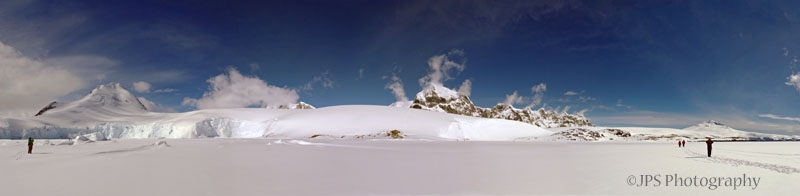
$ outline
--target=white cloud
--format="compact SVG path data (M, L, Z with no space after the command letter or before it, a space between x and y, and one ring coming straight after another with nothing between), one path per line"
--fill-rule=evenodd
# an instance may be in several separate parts
M759 114L758 116L760 117L774 119L779 120L796 121L800 121L800 117L788 117L771 114Z
M571 108L572 107L568 105L566 106L565 106L561 112L562 113L567 114L565 113L569 113L568 112Z
M614 106L619 107L621 107L629 109L633 108L631 107L633 106L623 104L623 101L620 99L618 99L616 105Z
M410 100L406 97L402 81L396 74L392 74L392 76L387 78L390 78L391 80L385 87L386 89L390 89L395 97L397 102L407 102ZM388 77L383 77L386 78Z
M575 114L577 114L582 116L585 115L586 111L587 112L593 111L590 109L584 109L580 110L580 111Z
M503 103L505 105L513 106L513 105L518 103L522 103L526 100L525 99L523 96L519 96L517 91L514 91L512 94L508 95L506 95L506 98Z
M585 96L579 96L578 100L582 102L596 101L597 99L597 98Z
M783 47L785 48L782 48L783 52L783 56L788 56L789 54L789 49L787 47Z
M249 68L250 66L251 71L255 71L260 69L260 65L257 63L251 63L250 65L249 63Z
M134 82L133 85L135 91L141 93L148 93L150 92L151 84L148 83L143 81L137 81L139 82Z
M787 78L788 81L785 84L789 86L794 86L799 92L800 90L800 72L793 74L788 77Z
M542 103L545 91L547 90L547 87L545 83L541 83L537 85L535 85L530 89L534 92L534 96L531 104L526 107L534 107Z
M470 96L471 94L471 87L472 83L471 80L467 79L468 80L463 81L461 85L458 89L457 92L466 96Z
M86 83L83 78L63 67L49 65L41 61L29 58L23 55L12 47L0 42L0 85L0 115L5 116L27 116L33 114L47 104L57 98L84 87Z
M439 55L431 57L428 61L428 65L430 70L427 75L419 79L419 82L421 86L425 87L431 84L435 84L442 85L442 82L453 79L450 75L450 70L456 69L456 73L463 71L465 67L466 58L464 56L464 51L455 49L451 51L446 54Z
M363 79L364 75L365 68L364 70L364 68L360 68L358 71L358 75L356 79L357 80Z
M177 89L170 88L167 88L163 89L158 89L152 92L155 93L168 93L178 91Z
M85 81L90 83L89 85L95 85L102 82L106 79L108 75L114 73L113 69L120 63L117 61L103 57L90 55L79 55L75 56L70 56L49 58L43 61L47 65L58 67L68 70L79 77L84 78L91 78L96 81L86 80Z
M256 77L247 77L242 75L239 71L234 68L229 68L227 73L220 74L207 80L210 85L209 90L203 94L202 98L197 99L185 97L181 105L194 106L199 109L222 108L240 108L253 106L266 107L275 107L285 104L296 103L299 98L299 96L295 90L269 85L264 81Z
M318 83L322 85L324 89L325 88L333 88L334 84L334 81L330 79L329 74L330 76L329 71L326 71L317 76L314 76L311 81L305 84L302 88L302 90L313 90L313 86Z
M577 95L580 93L573 91L567 91L563 94L566 96L572 96Z

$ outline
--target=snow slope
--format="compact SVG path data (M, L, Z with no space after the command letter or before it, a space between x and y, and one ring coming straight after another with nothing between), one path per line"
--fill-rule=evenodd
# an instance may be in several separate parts
M590 143L586 142L482 142L359 140L193 139L156 140L152 139L120 139L73 146L51 145L62 140L38 140L32 155L25 154L25 140L0 140L0 168L4 168L0 180L3 195L19 196L32 195L671 195L797 195L800 189L796 184L800 181L800 142L715 142L712 158L705 157L705 143L688 141L685 148L679 148L671 142ZM730 186L720 186L712 189L708 186L665 186L666 175L678 175L682 177L739 177L743 175L761 178L758 186L740 186L735 190ZM639 181L641 175L660 175L661 185L637 186L626 183L630 176Z
M399 130L403 134L413 138L476 140L510 140L514 138L547 135L551 132L529 124L509 120L480 118L404 108L356 105L297 110L283 109L249 108L200 110L182 113L160 113L150 112L131 94L119 85L114 83L100 86L82 99L47 111L42 116L14 119L0 119L0 138L68 138L88 133L99 132L110 138L183 138L216 137L249 138L259 137L280 138L306 138L316 135L322 135L332 137L352 137L368 135L377 135L393 130ZM291 108L314 108L312 106L302 103Z

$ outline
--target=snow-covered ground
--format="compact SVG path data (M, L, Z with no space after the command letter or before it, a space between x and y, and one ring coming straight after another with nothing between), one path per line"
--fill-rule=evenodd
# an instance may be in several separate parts
M119 139L74 145L59 145L63 140L37 140L33 155L26 154L25 140L0 140L0 186L3 195L292 195L306 194L329 195L422 194L582 194L668 195L796 195L800 188L800 142L716 142L712 158L705 157L705 143L688 142L686 148L679 148L671 142L503 142L366 139L308 139L304 140L248 139L217 139ZM721 186L713 190L706 186L667 186L668 174L680 177L723 177L740 178L744 175L758 178L758 186ZM629 180L638 184L644 174L660 180L658 187L652 179L645 188L627 184Z

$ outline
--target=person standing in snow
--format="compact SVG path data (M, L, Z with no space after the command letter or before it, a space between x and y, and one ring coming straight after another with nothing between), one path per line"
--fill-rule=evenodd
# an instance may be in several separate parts
M686 141L684 139L682 142L682 147L686 147L685 146Z
M680 149L681 145L681 141L678 141L678 146Z
M712 156L711 155L712 147L713 140L712 142L711 138L707 138L709 139L705 142L707 145L707 149L708 157Z
M32 152L33 145L34 141L31 136L30 138L29 136L28 143L28 154L31 154Z

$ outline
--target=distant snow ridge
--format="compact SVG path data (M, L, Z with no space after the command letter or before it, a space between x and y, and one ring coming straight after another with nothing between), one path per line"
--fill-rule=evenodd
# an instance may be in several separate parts
M780 135L749 132L738 130L730 127L722 123L712 120L708 120L693 126L688 127L683 129L688 132L689 132L689 136L697 138L703 138L707 137L716 138L726 138L734 140L784 140L788 139Z
M629 132L618 129L605 129L594 131L589 129L583 128L574 128L554 133L548 137L543 137L543 140L564 141L609 141L618 140L616 141L634 140L631 133Z
M510 140L521 137L534 137L553 133L530 124L500 119L489 119L410 109L379 106L335 106L316 109L311 105L303 102L270 108L243 108L199 110L181 113L161 113L148 111L137 98L117 83L99 86L84 98L68 104L49 104L39 116L31 117L0 119L0 139L17 139L31 137L38 139L65 138L85 137L87 141L100 140L97 138L200 138L205 137L250 138L262 137L275 138L299 138L308 139L315 135L324 135L330 138L355 138L372 135L393 139L391 134L380 134L395 131L404 138L475 140Z
M557 132L549 136L534 138L518 138L518 140L534 140L557 141L663 141L678 141L682 140L693 141L701 141L711 137L715 140L738 141L796 141L800 140L800 136L795 136L750 132L737 130L722 123L710 120L683 129L665 128L635 127L618 127L614 128L602 127L560 128L554 128L549 130Z
M563 113L555 111L548 111L543 108L536 110L531 110L530 108L518 109L508 105L502 104L498 104L491 108L483 108L475 106L467 96L445 87L439 84L431 84L416 95L415 99L406 107L425 110L443 112L468 116L503 119L523 122L545 128L564 127L594 126L586 117L579 113L573 114ZM397 102L390 106L396 107L406 106L406 104Z

